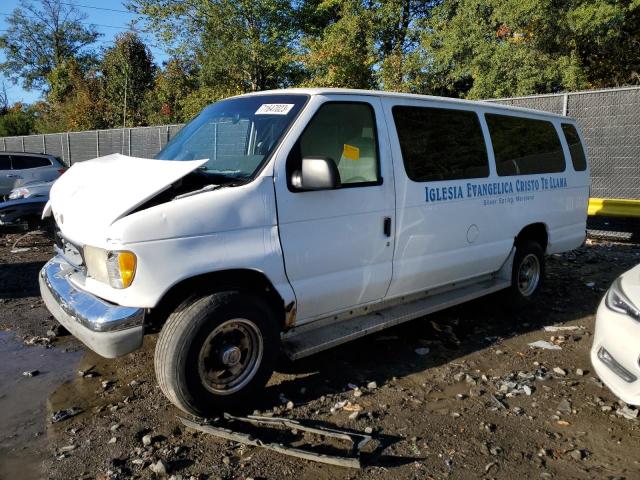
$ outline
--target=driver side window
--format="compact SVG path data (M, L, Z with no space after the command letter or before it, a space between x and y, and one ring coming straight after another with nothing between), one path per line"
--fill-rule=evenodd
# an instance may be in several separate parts
M287 164L287 172L292 172L300 168L303 157L326 157L335 163L339 173L341 186L363 186L367 184L379 184L379 165L375 119L373 108L368 103L340 102L331 102L323 105L314 116L290 153Z

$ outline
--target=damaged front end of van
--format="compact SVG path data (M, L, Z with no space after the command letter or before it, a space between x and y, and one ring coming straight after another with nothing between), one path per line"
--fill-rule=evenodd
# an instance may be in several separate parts
M145 319L170 290L186 280L213 272L249 267L261 272L268 272L275 281L285 284L286 280L280 258L271 173L261 171L282 135L305 103L307 97L300 95L287 98L275 97L229 99L210 106L180 131L153 160L114 154L75 164L53 187L42 217L53 217L55 224L55 256L42 269L39 276L41 294L51 314L90 349L107 358L122 356L140 347L145 333ZM285 105L285 113L261 114L263 104ZM294 295L285 288L284 295L291 304Z

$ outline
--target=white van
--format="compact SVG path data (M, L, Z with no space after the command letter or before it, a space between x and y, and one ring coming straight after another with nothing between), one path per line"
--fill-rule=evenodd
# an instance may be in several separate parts
M40 277L41 294L53 316L85 344L104 357L122 356L140 347L145 332L161 329L155 352L155 371L162 391L182 410L201 415L251 398L266 384L280 350L295 360L369 333L506 288L516 300L526 303L539 291L544 272L544 255L576 248L584 241L590 178L581 136L572 118L480 102L383 92L325 89L292 89L243 95L212 104L181 130L154 159L131 158L116 154L74 165L53 187L45 215L53 214L59 230L58 255L43 267Z

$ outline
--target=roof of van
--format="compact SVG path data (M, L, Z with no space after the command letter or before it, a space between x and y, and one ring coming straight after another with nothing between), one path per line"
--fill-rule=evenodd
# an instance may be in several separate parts
M414 94L384 91L355 89L333 88L287 88L289 89L268 90L244 94L239 96L251 96L273 94L283 94L290 93L312 95L322 95L326 94L341 95L360 95L395 98L402 99L427 100L457 104L478 106L531 114L556 118L560 118L566 121L574 121L573 118L549 112L538 110L507 105L493 102L483 101L475 101L446 97Z

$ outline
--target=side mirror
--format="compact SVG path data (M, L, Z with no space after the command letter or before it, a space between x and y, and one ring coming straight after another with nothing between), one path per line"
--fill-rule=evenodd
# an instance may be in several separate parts
M306 157L302 159L302 169L294 172L291 181L294 188L302 190L320 190L335 189L339 187L341 183L339 172L335 164L330 158L324 157Z

